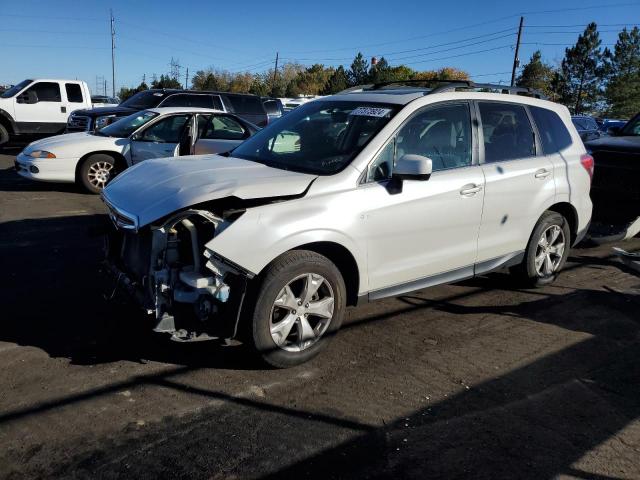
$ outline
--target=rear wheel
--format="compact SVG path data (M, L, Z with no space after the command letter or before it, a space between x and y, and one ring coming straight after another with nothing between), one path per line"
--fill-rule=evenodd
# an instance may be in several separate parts
M531 286L542 286L553 282L566 262L570 247L570 231L568 223L564 216L556 212L547 211L542 216L535 227L526 250L524 259L522 264L511 270Z
M91 193L100 193L111 179L115 176L115 159L109 155L105 154L95 154L88 157L81 166L79 174L82 185Z
M264 361L277 368L285 368L301 364L316 356L328 343L332 335L339 329L343 319L346 302L346 290L343 278L334 264L325 257L314 252L300 250L286 253L269 266L258 292L252 320L252 340L255 348Z

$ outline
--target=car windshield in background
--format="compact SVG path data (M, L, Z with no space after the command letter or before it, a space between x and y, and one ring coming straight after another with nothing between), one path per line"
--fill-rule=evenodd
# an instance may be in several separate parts
M139 128L160 114L148 111L143 111L125 117L103 128L96 132L97 135L121 138L125 138L129 136Z
M10 88L0 95L1 98L9 98L15 95L16 94L25 87L30 84L34 80L27 79Z
M622 135L631 136L640 136L640 114L633 118L626 124L622 130Z
M143 91L136 94L131 97L120 104L121 107L126 107L138 109L144 109L153 108L159 105L160 102L165 98L165 94L158 92L147 91Z
M398 105L345 101L315 101L300 107L286 116L262 130L235 149L232 154L234 157L258 162L276 168L322 175L329 175L344 169L364 147L396 113L398 109Z

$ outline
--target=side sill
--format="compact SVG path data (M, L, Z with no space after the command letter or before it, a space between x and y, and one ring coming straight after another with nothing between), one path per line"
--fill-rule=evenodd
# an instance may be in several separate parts
M402 294L438 285L458 282L472 278L477 275L486 273L503 268L517 265L523 261L525 253L524 251L518 251L510 254L469 266L464 267L450 271L401 284L358 295L357 306L362 305L374 300L401 295Z
M447 272L423 278L409 282L369 292L368 297L369 301L393 296L397 296L406 293L437 285L455 282L471 278L474 276L474 271L473 266L467 266Z
M474 275L479 275L493 271L501 268L514 266L520 264L524 259L525 252L524 250L516 252L475 264Z

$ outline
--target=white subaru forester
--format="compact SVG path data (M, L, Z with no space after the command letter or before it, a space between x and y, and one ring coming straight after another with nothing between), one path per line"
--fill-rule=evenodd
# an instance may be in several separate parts
M528 90L455 82L429 89L403 85L375 85L308 102L256 134L227 155L147 160L117 176L102 194L116 228L110 232L107 264L115 277L112 293L133 297L154 320L155 331L169 333L175 341L239 338L254 346L265 361L274 366L287 367L305 362L318 353L341 325L346 306L467 278L507 266L532 286L552 282L566 261L570 247L584 235L591 218L590 186L594 163L587 153L565 107L542 99Z

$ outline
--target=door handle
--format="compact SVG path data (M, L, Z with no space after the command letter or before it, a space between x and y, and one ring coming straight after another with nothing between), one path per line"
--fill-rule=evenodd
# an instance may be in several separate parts
M543 168L536 171L536 172L534 175L535 178L539 179L543 179L549 176L552 173L548 170Z
M60 109L62 113L66 113L67 111L66 106L61 106Z
M463 186L460 191L460 195L465 196L472 196L481 191L483 187L480 185L473 184L470 184Z

